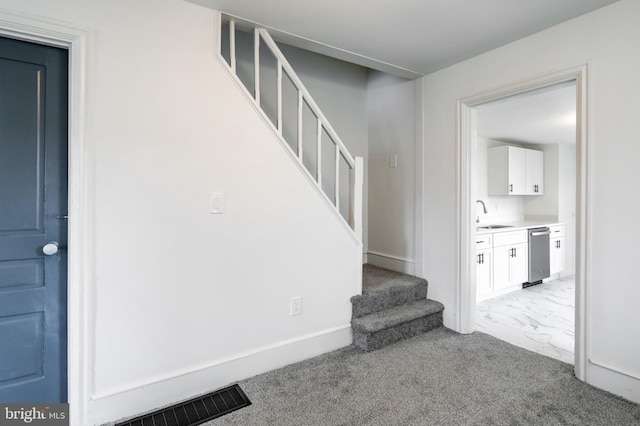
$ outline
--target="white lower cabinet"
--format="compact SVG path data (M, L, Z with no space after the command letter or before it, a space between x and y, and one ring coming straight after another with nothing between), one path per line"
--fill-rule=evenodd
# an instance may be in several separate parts
M514 231L505 231L488 234L476 234L476 285L477 289L476 300L481 301L521 288L523 283L528 282L528 229L521 229ZM563 224L550 225L550 271L552 275L561 273L565 268L565 228Z
M528 240L527 229L517 231L478 235L476 244L477 262L477 287L476 300L481 301L520 287L522 283L527 281L528 275ZM492 244L492 248L478 244L483 240Z
M515 285L519 285L527 281L528 277L528 243L522 243L505 246L494 247L494 264L493 285L494 291L505 289Z
M485 234L483 235L478 235L476 239L476 261L477 267L476 272L477 300L483 300L489 298L493 292L492 281L493 283L493 263L492 234Z
M550 272L552 275L561 273L565 268L565 240L564 225L550 226Z

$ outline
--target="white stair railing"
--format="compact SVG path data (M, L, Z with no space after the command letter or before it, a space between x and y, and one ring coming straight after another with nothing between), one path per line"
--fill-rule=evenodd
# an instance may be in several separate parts
M244 20L240 20L245 30L247 26L253 27L253 60L254 64L253 79L253 94L238 76L237 41L237 24L238 18L218 13L217 26L218 35L217 56L226 64L229 71L240 85L291 154L316 185L325 198L348 224L359 241L362 241L363 158L352 155L335 131L273 39L265 28L260 28ZM276 60L276 111L275 123L270 119L261 104L261 45L265 46ZM297 92L297 126L295 150L285 140L283 134L283 79L286 75ZM315 170L311 170L304 164L303 123L303 113L306 105L315 118ZM322 138L324 132L333 145L333 180L332 195L323 188L323 155ZM342 160L349 169L348 196L349 204L347 215L343 214L340 203L341 189L340 168ZM228 25L228 58L224 57L222 44L224 27Z

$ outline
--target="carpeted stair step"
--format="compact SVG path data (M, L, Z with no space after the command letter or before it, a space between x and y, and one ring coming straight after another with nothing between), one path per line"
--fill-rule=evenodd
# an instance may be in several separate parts
M361 317L352 319L353 339L354 344L366 351L375 350L387 345L434 329L442 326L442 314L444 307L441 303L431 300L424 299L398 306Z
M363 294L351 297L352 307L352 317L357 318L365 316L373 313L416 301L427 298L428 282L424 279L380 268L366 264L363 270Z

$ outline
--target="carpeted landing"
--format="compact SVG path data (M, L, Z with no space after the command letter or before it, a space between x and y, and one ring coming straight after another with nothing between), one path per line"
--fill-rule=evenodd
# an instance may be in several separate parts
M484 334L461 335L442 327L436 329L371 352L366 352L351 346L240 382L252 405L210 422L209 426L232 425L322 426L339 425L640 425L640 406L590 386L574 378L572 366L522 349Z

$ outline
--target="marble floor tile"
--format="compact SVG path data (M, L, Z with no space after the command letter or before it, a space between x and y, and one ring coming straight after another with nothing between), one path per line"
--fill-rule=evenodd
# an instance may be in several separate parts
M569 363L574 364L574 330L575 280L574 276L568 276L534 286L481 302L476 305L476 330L480 331L529 350Z

